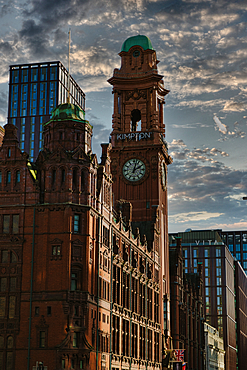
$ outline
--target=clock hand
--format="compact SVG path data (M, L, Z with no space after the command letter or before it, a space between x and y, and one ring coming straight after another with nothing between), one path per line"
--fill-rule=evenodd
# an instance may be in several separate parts
M132 171L132 173L134 173L136 169L137 162L136 160L134 167Z
M143 166L141 164L139 167L135 168L136 169L132 172L134 172Z

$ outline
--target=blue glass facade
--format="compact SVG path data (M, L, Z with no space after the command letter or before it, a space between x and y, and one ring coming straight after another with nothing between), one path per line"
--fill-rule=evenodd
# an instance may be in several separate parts
M85 95L79 86L72 77L68 81L68 72L60 61L52 62L31 64L10 66L9 91L8 122L18 126L18 136L21 150L25 151L30 155L30 160L34 161L37 157L39 152L43 146L43 125L50 119L51 111L58 105L67 101L68 91L69 86L70 102L80 106L85 113Z

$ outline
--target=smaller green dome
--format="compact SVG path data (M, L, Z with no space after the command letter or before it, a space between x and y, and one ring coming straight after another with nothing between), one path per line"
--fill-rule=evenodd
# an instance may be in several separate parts
M150 39L147 36L143 35L136 35L138 36L133 36L125 40L122 46L121 51L122 52L128 52L131 47L134 46L140 46L144 49L143 50L151 49L149 50L154 50L151 43Z
M50 120L45 124L47 124L51 121L75 120L80 121L84 121L85 119L84 111L78 106L70 103L63 103L58 106L52 110L52 116Z

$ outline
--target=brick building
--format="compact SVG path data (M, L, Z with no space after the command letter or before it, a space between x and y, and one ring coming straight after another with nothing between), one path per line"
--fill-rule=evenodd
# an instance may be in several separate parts
M236 314L234 276L235 271L234 264L234 259L231 253L220 237L218 230L189 230L188 232L169 234L170 246L176 246L176 237L181 237L184 259L184 269L186 273L198 272L198 262L202 262L203 280L204 290L203 294L204 300L204 313L206 322L210 325L218 330L220 337L224 339L225 361L225 370L236 370L237 363L236 328L238 317ZM244 311L246 314L246 305Z
M121 75L115 69L111 82L114 87L114 105L112 144L102 144L102 155L100 164L91 149L92 126L84 118L84 112L80 107L69 103L59 105L52 113L52 117L43 127L44 146L35 162L30 162L27 154L19 149L17 127L9 122L5 127L5 134L0 153L0 255L0 368L7 370L31 369L37 362L43 362L48 369L133 369L157 369L161 368L162 334L169 336L169 270L167 222L167 198L166 167L171 161L164 138L163 110L164 96L168 91L164 89L161 76L157 74L156 55L149 39L144 36L127 39L120 54L123 60L131 58L133 65L126 86L122 86ZM127 135L125 142L127 150L122 150L122 140L118 142L118 135ZM136 124L141 114L142 130L136 132ZM121 174L116 173L119 150L121 151L119 167ZM122 110L120 114L115 111L118 102ZM129 121L128 127L122 127L120 123ZM113 186L115 193L115 202L113 210ZM149 186L151 192L145 192Z
M171 335L174 349L185 349L184 356L184 360L187 364L187 368L200 370L204 369L204 346L205 342L204 337L204 323L203 300L203 288L202 269L200 264L199 267L198 272L188 273L184 273L183 262L183 252L181 242L181 238L176 238L176 246L170 248L170 288L171 310Z

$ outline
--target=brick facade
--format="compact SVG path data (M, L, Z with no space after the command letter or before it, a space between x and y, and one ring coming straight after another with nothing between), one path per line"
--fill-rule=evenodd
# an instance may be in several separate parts
M167 229L167 189L166 176L167 166L171 161L164 138L163 110L164 96L169 92L163 88L162 77L157 74L156 55L153 49L146 50L138 43L137 48L142 57L136 60L143 74L140 79L130 78L129 99L129 113L136 109L132 118L132 130L140 110L143 124L140 139L135 148L127 141L127 150L122 153L112 133L112 144L102 144L102 155L100 164L91 149L92 126L86 121L79 107L72 104L62 104L54 111L51 119L44 127L44 146L35 163L29 162L27 154L19 150L16 127L10 123L5 126L5 134L0 153L0 228L0 287L0 368L8 370L32 369L36 362L42 362L49 369L150 369L161 369L162 334L169 336L169 263ZM122 171L122 165L136 156L145 164L145 176L134 183L116 174L116 163ZM127 60L132 50L120 55ZM164 301L166 305L166 324L164 325ZM152 137L150 141L142 141L142 136ZM115 191L115 202L113 210L113 186ZM114 128L118 124L114 117L113 122ZM148 107L151 98L152 104Z

